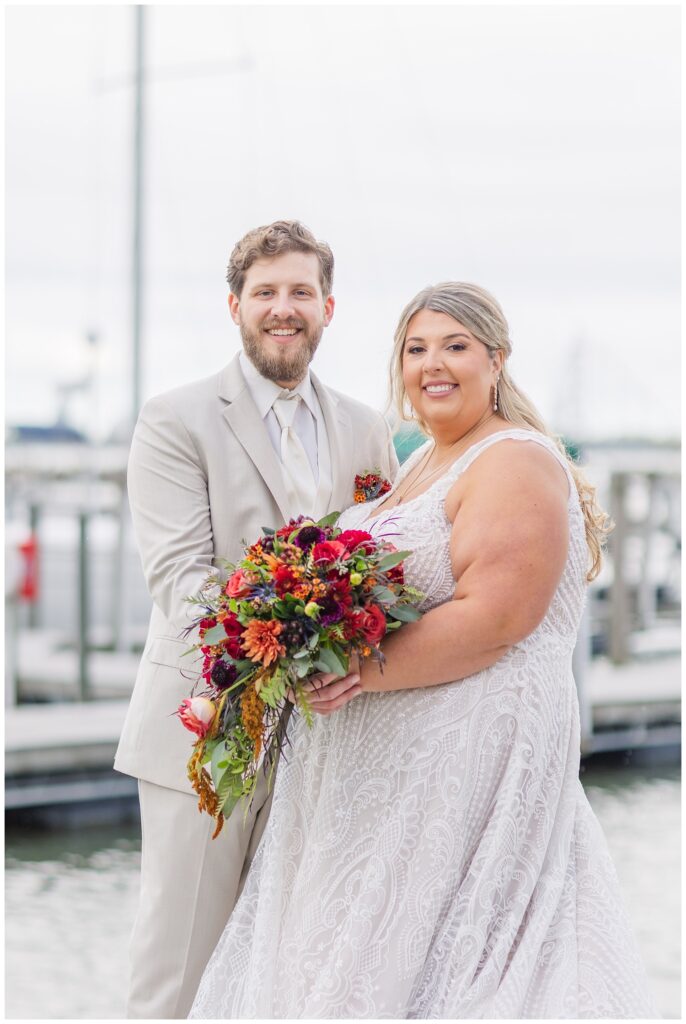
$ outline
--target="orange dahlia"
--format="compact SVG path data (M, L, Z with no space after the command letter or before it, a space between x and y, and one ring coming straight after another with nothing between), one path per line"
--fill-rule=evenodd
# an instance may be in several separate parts
M248 657L255 661L261 662L265 667L270 665L286 653L286 648L277 639L282 630L282 624L274 620L267 621L253 620L248 625L242 639L243 647Z

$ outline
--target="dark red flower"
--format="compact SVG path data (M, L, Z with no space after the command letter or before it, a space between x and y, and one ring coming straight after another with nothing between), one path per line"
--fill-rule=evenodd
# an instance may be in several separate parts
M213 683L218 690L223 690L230 686L235 682L237 675L237 670L235 664L227 662L220 658L213 666L211 672L211 679Z
M280 597L287 593L291 593L295 587L300 582L298 578L290 567L281 565L276 570L273 577L275 586L276 593Z
M341 604L347 607L352 606L352 591L349 576L339 577L330 582L328 590L330 595L336 599Z
M389 581L400 585L404 584L404 568L402 563L401 563L386 571Z
M338 542L344 544L348 551L352 552L365 542L372 541L372 546L365 545L365 550L373 549L373 538L368 532L360 530L348 530L343 532L336 538Z
M210 629L214 627L217 623L216 618L206 617L200 620L199 627L199 633L201 640L203 637L205 632Z
M310 549L313 545L324 541L326 537L325 531L315 525L305 525L298 533L294 539L294 543L303 550Z
M241 642L241 638L244 631L244 628L235 614L231 613L223 620L223 624L227 637L223 644L225 650L232 658L237 659L243 658L244 654Z
M312 550L313 560L316 562L333 562L340 558L345 557L348 553L345 545L336 540L332 541L326 541L316 544Z

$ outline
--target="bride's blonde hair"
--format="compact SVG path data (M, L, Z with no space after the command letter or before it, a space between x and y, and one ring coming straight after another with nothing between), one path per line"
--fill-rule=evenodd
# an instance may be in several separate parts
M531 428L552 439L566 459L577 489L584 517L586 538L590 556L590 567L586 577L591 582L600 572L602 547L607 534L612 527L609 517L595 500L596 489L588 482L579 468L570 458L559 437L551 433L533 404L511 379L506 363L512 349L507 321L499 304L490 293L476 285L459 282L446 282L425 288L409 302L402 312L394 337L394 347L390 369L390 387L391 399L402 421L415 421L426 434L430 433L426 424L413 413L404 384L402 368L404 345L410 319L421 310L426 309L447 314L469 329L476 339L484 344L492 357L498 351L503 351L503 363L497 388L499 414L508 422L518 427Z

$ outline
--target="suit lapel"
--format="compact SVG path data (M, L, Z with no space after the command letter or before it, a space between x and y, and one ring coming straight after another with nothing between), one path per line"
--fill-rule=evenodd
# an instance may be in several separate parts
M288 500L280 466L263 421L253 400L240 369L237 355L221 374L219 396L228 403L223 411L223 416L230 428L270 490L285 520L288 520Z
M341 511L352 503L354 486L353 471L353 450L352 421L350 416L336 396L325 387L312 372L311 379L321 407L326 427L331 457L332 488L331 509Z

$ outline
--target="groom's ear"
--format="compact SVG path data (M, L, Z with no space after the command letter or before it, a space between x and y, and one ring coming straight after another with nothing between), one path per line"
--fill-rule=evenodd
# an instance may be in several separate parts
M228 297L228 303L231 317L235 324L240 325L240 315L239 311L240 305L240 300L234 293L230 293Z
M324 306L324 326L328 326L333 316L335 304L334 296L329 295L325 301Z

